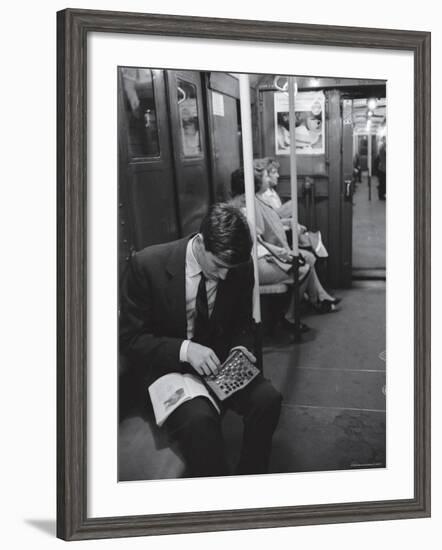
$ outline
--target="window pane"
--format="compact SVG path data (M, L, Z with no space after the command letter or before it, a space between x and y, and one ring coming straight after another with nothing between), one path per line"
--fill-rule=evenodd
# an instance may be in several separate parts
M178 79L177 96L181 137L183 154L186 157L196 156L201 154L201 148L197 102L197 93L196 86L182 80Z
M152 71L148 69L132 68L121 68L123 86L124 102L128 124L129 138L129 151L131 157L142 157L159 156L160 152L158 134L157 117L156 115Z

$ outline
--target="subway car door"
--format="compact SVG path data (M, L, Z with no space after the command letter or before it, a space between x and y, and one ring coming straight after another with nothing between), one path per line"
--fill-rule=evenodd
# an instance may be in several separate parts
M328 106L327 115L328 169L329 181L328 220L329 267L330 283L332 287L350 288L352 284L352 251L353 189L353 118L352 114L353 104L352 100L343 98L342 91L338 88L327 90Z
M180 230L182 237L198 230L201 220L205 214L212 199L211 194L206 145L205 111L204 107L201 78L201 73L188 71L167 71L167 80L172 132L172 140L174 155L174 167L176 182Z
M170 241L179 237L179 233L169 126L166 97L164 71L139 68L130 68L120 67L118 71L119 161L119 241L120 255L127 259L132 250L138 250L149 245Z

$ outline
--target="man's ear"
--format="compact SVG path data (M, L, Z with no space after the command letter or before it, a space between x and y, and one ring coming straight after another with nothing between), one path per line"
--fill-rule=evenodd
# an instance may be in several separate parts
M204 240L203 234L199 233L197 235L198 244L202 246L204 250L206 250Z
M206 251L205 245L204 243L204 239L201 233L198 233L195 241L196 247L197 261L199 261L200 255L205 253Z

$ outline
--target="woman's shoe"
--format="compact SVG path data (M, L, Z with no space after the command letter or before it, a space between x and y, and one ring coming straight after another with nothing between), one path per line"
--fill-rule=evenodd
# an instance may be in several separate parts
M323 300L314 306L316 311L320 314L324 314L328 313L337 312L341 309L337 307L337 306L335 301L327 300Z

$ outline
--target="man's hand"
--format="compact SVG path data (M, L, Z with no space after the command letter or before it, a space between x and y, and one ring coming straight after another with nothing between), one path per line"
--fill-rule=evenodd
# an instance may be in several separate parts
M220 365L220 361L214 351L210 348L194 342L190 342L187 351L187 360L198 374L202 376L206 376L217 373Z
M256 358L246 347L242 346L236 346L230 350L230 352L234 351L236 349L241 350L252 363L256 363L257 359Z

